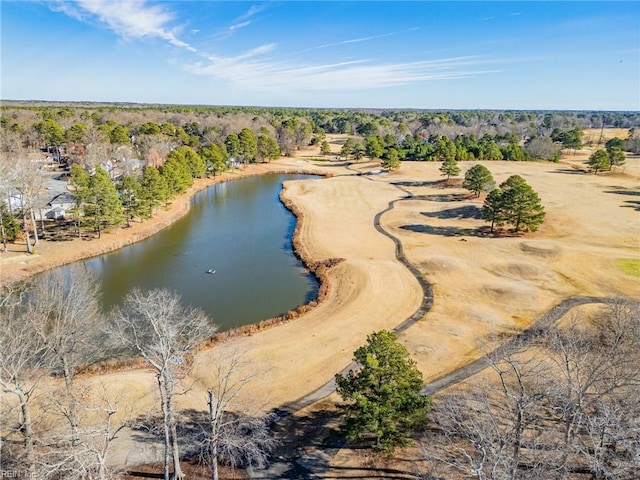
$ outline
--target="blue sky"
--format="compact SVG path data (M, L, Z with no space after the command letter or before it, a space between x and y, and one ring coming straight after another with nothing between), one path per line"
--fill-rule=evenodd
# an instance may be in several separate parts
M570 2L442 1L282 1L270 2L86 0L34 1L0 0L1 28L1 99L10 100L107 101L150 103L326 107L468 109L537 109L640 110L640 1L613 2L575 1Z

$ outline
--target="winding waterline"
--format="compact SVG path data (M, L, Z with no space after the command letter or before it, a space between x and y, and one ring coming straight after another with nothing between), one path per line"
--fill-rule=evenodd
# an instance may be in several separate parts
M285 175L269 174L216 184L193 196L189 213L168 228L145 240L117 251L85 261L86 265L100 277L103 288L103 303L105 310L121 303L127 292L136 287L145 290L156 288L167 288L180 294L184 304L201 308L211 316L220 330L226 330L276 316L312 300L317 295L318 283L293 254L291 241L296 219L280 202L278 196L284 181L318 178L308 175Z

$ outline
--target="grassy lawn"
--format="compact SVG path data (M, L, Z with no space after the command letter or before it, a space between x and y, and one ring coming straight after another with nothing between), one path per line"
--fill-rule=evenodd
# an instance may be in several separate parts
M616 260L619 269L625 273L633 276L640 277L640 259L620 258Z

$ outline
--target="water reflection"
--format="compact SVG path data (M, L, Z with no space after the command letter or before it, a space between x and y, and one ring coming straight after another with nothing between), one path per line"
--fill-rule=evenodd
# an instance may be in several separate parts
M132 287L147 289L159 287L168 288L181 294L185 303L202 308L211 315L222 330L251 323L283 313L314 298L318 287L316 280L306 272L291 250L291 237L295 224L295 217L277 200L283 181L316 178L306 175L264 175L218 184L194 196L189 214L168 228L146 240L112 253L86 261L87 266L102 277L105 309L118 303ZM206 273L211 269L215 274Z

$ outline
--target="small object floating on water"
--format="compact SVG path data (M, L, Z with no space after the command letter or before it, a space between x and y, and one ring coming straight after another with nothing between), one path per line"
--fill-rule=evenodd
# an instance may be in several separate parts
M206 273L211 274L215 274L216 272L216 270L212 269L208 269Z

